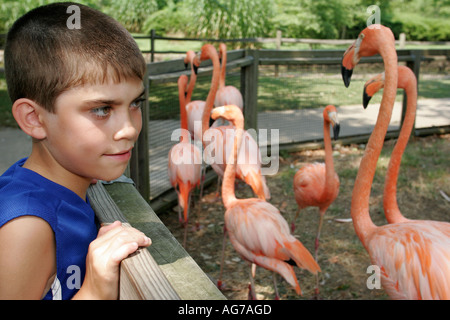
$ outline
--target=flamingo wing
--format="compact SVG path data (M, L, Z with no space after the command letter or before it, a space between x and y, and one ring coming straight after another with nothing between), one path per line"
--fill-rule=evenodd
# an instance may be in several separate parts
M189 192L196 187L200 183L201 173L201 163L202 159L201 152L198 147L192 144L184 142L180 142L172 147L169 152L168 169L168 174L171 185L175 188L179 187L179 200L181 208L186 208L188 200Z
M304 208L310 206L319 206L321 196L323 192L325 185L326 172L324 163L314 163L305 166L299 169L296 173L294 177L294 183L293 181L295 199L300 208Z
M450 224L445 222L417 220L387 225L379 228L370 238L368 244L368 250L373 263L381 268L381 282L387 293L394 299L450 299Z
M188 129L194 139L198 141L202 141L202 119L203 113L205 109L206 103L207 102L199 100L195 100L190 102L186 105L186 109L188 125Z

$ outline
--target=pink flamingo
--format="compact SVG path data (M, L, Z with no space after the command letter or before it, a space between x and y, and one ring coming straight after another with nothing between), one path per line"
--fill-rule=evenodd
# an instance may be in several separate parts
M219 43L219 55L221 59L221 75L219 83L219 88L216 95L214 105L215 107L227 105L231 105L232 104L238 106L243 111L243 98L241 93L236 87L229 85L225 87L226 68L227 58L227 48L225 43Z
M229 132L233 130L232 126L209 127L210 114L212 109L219 82L220 70L220 64L217 50L210 44L205 44L202 48L201 53L194 58L193 65L198 68L201 62L207 60L211 59L213 66L213 74L209 93L208 94L202 120L202 136L206 157L210 156L212 150L215 153L214 160L208 159L212 167L219 177L223 177L224 172L226 165L226 160L227 150L231 149L227 144L227 136ZM246 182L258 197L263 199L270 198L270 192L268 188L264 177L261 173L261 156L259 148L255 140L247 133L245 133L246 143L239 156L237 174L237 178Z
M407 145L414 124L417 104L417 80L412 70L405 66L398 66L398 82L397 87L405 90L407 98L406 112L399 135L391 156L385 179L385 184L383 202L384 209L386 218L389 223L403 222L408 220L402 214L399 209L396 195L397 193L397 183L401 160L404 151ZM382 88L384 87L384 72L366 82L363 95L363 106L366 108L372 96Z
M330 123L333 127L334 133L334 138L338 139L339 130L340 126L337 117L337 111L334 105L328 105L323 112L323 129L324 135L325 163L319 163L309 164L299 169L294 176L293 185L295 197L298 207L295 218L291 225L292 233L295 228L295 222L301 209L312 206L319 208L319 225L315 242L315 258L318 262L318 256L319 240L324 216L328 208L335 200L339 192L340 183L339 178L334 169L332 154L332 147L330 135ZM316 295L318 295L319 280L317 274Z
M234 248L244 259L252 263L278 273L296 290L297 294L302 293L291 262L301 268L305 268L314 274L320 271L320 267L306 248L294 237L290 233L288 224L276 207L263 200L255 198L247 199L236 199L234 187L237 157L243 134L243 116L241 111L236 105L215 108L212 113L213 120L221 117L233 123L237 132L235 137L232 151L225 170L222 188L222 197L225 208L225 225ZM251 290L252 297L256 299L252 272L250 272ZM275 282L275 290L278 298L278 294Z
M180 142L172 147L169 152L168 171L170 182L177 192L178 196L179 210L179 220L184 226L184 235L183 246L186 247L186 242L188 218L190 197L191 192L200 182L201 167L202 155L200 149L196 146L190 143L190 136L187 127L187 121L185 105L185 95L187 83L187 75L181 75L178 80L179 97L180 105L181 129L181 135ZM183 208L183 218L182 220L180 208Z
M383 95L376 123L366 147L354 185L351 206L351 215L356 233L369 254L372 264L379 267L382 285L390 297L394 299L450 299L450 223L425 220L409 220L380 226L376 226L371 220L369 212L369 201L372 184L378 160L391 117L397 89L398 73L397 56L395 48L395 40L392 32L389 28L376 24L363 30L353 45L348 48L343 57L341 70L345 86L350 84L351 71L358 62L360 57L373 55L379 53L383 58L385 69L385 82Z

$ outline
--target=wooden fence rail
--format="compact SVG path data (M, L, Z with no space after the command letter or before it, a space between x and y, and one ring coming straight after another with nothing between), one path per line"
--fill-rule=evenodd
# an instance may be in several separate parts
M263 44L272 43L276 44L276 49L280 50L283 43L290 44L298 43L299 44L308 44L312 50L314 45L323 45L342 46L351 44L356 40L352 39L321 39L299 38L290 38L282 37L282 32L278 30L275 38L256 37L250 38L219 39L215 38L203 38L181 37L174 37L157 35L155 30L153 28L149 35L136 35L134 39L148 39L150 43L150 50L144 50L143 53L150 53L151 58L151 62L154 62L155 54L181 54L186 52L184 51L170 50L157 50L156 40L181 41L190 41L216 43L218 42L233 43L240 43ZM424 46L443 45L450 46L450 41L406 41L406 36L403 32L395 43L401 50L407 45L417 45Z

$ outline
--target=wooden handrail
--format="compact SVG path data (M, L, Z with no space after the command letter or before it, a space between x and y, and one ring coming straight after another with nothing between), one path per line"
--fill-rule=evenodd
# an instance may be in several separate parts
M121 262L120 273L120 280L119 299L124 300L179 300L180 298L171 285L149 252L146 248L141 248ZM89 187L88 191L88 195L91 205L95 212L98 219L101 224L109 224L115 221L121 221L123 225L130 226L120 210L100 182Z

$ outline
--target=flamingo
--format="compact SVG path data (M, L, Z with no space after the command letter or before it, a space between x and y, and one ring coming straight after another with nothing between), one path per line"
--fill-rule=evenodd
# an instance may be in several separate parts
M212 168L218 174L219 178L223 177L226 164L226 159L227 151L232 149L227 143L231 139L227 139L228 134L233 130L233 126L227 126L209 127L210 114L213 106L219 82L220 70L220 64L217 50L210 44L206 44L202 47L200 55L196 56L193 62L194 67L199 67L201 62L207 60L211 59L213 66L213 74L210 89L207 98L202 120L202 138L206 156L210 155L213 150L215 154L214 160L211 164ZM261 154L257 143L250 134L246 130L245 135L245 147L240 151L237 172L237 178L247 183L258 197L264 199L270 198L270 192L267 186L266 181L261 172ZM208 162L212 162L210 158Z
M340 126L337 117L337 111L334 105L329 105L324 108L323 115L324 120L323 124L325 155L325 163L317 163L309 164L299 169L294 176L293 185L296 200L298 207L295 218L291 225L292 233L295 228L295 222L301 209L312 206L319 208L319 225L315 242L315 258L318 262L318 252L320 235L323 219L327 209L335 200L339 192L340 183L339 178L334 169L332 154L332 148L330 134L330 123L333 127L335 141L338 137ZM319 280L317 275L316 295L318 295Z
M385 69L385 84L381 104L376 123L365 149L354 185L350 210L356 234L369 254L372 264L379 267L381 283L389 296L393 299L450 299L450 223L426 220L411 220L393 223L377 227L370 218L369 209L369 201L372 184L378 160L391 117L396 94L398 77L397 56L395 49L395 41L392 31L388 28L378 24L374 24L362 31L353 45L348 48L344 54L341 69L345 86L350 84L351 72L361 57L370 56L379 53L383 58Z
M242 111L244 106L242 94L236 87L229 85L225 87L226 68L227 58L227 48L225 43L219 43L219 55L221 59L221 74L219 84L219 88L216 94L215 101L214 103L215 107L227 105L231 105L232 104L238 106Z
M398 81L397 88L404 89L407 97L407 103L405 117L396 143L392 153L385 179L385 183L383 201L383 205L386 218L389 223L402 222L407 221L400 211L398 205L396 196L398 175L402 156L407 144L414 124L417 104L417 80L412 70L405 66L398 66ZM384 72L367 81L364 86L363 101L364 108L366 108L372 96L384 86Z
M179 211L179 220L184 226L184 235L183 246L186 247L187 228L189 208L190 196L191 191L200 184L200 179L202 155L200 149L196 146L190 143L190 136L187 127L187 122L185 104L185 94L188 79L186 75L181 75L178 80L179 97L180 105L181 127L181 135L180 142L172 147L169 152L168 171L169 179L171 184L175 189L178 195ZM181 212L180 208L183 208L183 219L181 216Z
M212 119L221 117L233 123L236 128L236 135L234 139L233 148L226 167L222 187L222 199L226 210L224 218L226 228L231 242L236 251L246 260L257 265L278 273L294 288L298 295L302 293L293 268L290 262L315 274L320 271L320 267L306 248L290 232L288 224L277 208L264 200L255 198L247 199L236 199L234 186L236 166L238 155L238 149L241 143L243 134L243 116L241 111L237 106L232 105L215 108L212 112ZM251 296L256 299L252 272L250 272L251 290ZM275 294L278 298L275 280Z

